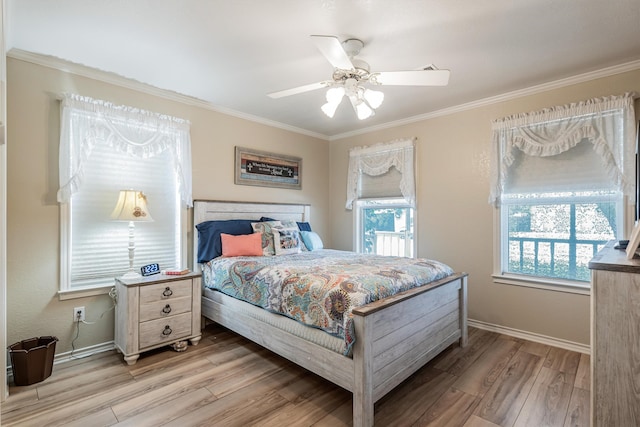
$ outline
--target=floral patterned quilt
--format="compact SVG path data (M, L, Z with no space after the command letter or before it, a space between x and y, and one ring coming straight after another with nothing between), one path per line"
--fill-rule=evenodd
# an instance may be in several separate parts
M355 340L351 309L445 277L454 273L450 267L440 262L431 260L381 256L325 249L288 255L255 257L218 257L203 265L203 276L205 286L279 314L285 315L309 326L319 328L333 335L344 338L348 355Z

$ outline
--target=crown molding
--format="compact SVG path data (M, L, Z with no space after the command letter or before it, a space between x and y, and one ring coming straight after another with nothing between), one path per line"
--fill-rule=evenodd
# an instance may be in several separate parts
M215 105L209 102L168 90L159 88L145 83L110 72L71 62L57 57L30 52L19 49L13 48L7 53L8 57L104 82L162 98L272 127L328 141L333 141L435 118L449 115L544 92L622 73L640 69L640 60L633 61L526 88L513 91L426 113L357 130L329 136L260 117Z
M119 86L150 95L223 114L280 129L328 141L331 138L327 135L284 124L279 122L221 107L200 99L157 87L114 73L71 62L57 57L35 53L13 48L7 53L7 57L35 64L80 76Z
M593 80L640 69L640 60L633 61L570 77L525 88L451 107L383 124L331 136L328 140L332 141L345 138L395 127L466 111L477 108L536 94Z

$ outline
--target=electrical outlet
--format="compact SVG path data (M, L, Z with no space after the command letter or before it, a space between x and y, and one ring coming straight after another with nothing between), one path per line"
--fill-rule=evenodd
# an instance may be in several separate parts
M73 311L73 320L74 322L83 321L85 320L85 307L83 306L81 307L75 307Z

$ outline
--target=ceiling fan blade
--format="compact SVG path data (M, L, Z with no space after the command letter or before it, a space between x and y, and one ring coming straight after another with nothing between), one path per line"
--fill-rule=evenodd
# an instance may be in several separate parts
M449 80L450 72L449 70L416 70L414 71L397 71L372 73L372 80L383 85L398 85L421 86L446 86Z
M349 70L355 68L337 37L333 36L311 35L311 38L316 46L325 57L335 68Z
M319 82L301 86L280 91L267 94L271 98L275 99L288 96L319 89L327 87L327 82Z

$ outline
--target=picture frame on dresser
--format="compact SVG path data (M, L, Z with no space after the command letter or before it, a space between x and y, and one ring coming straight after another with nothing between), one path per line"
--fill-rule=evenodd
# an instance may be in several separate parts
M633 259L637 250L640 245L640 221L636 221L629 240L626 250L627 259Z

